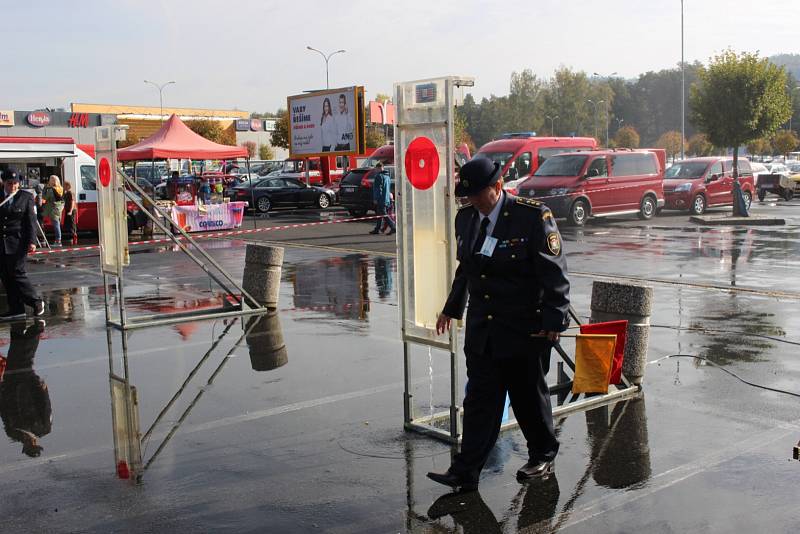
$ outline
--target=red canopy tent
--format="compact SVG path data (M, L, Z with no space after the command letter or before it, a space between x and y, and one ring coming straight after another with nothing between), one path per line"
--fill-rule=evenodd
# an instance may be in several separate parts
M198 159L223 159L248 158L248 153L246 148L215 143L197 134L187 127L174 113L155 134L131 146L118 150L117 157L119 161L136 161L175 158Z

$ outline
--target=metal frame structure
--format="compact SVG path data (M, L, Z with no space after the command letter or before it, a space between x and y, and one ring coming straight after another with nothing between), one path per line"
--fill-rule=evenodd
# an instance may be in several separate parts
M405 260L409 242L413 237L408 235L405 220L408 215L409 203L414 199L407 199L402 187L396 187L396 193L399 203L400 224L398 229L399 271L399 287L401 303L401 334L403 342L404 374L404 428L451 443L459 443L461 439L462 418L463 410L458 404L462 394L459 382L458 351L458 333L455 325L449 330L449 338L446 342L436 340L433 335L426 337L409 332L407 328L409 315L406 293L413 278L422 274L407 272ZM412 132L439 129L440 134L443 130L446 143L446 175L444 212L447 219L445 226L446 235L440 237L447 243L446 265L451 278L455 271L456 249L454 221L456 208L454 189L454 133L453 124L455 88L475 85L471 78L449 77L396 84L397 121L395 125L395 163L397 170L398 181L406 179L403 154ZM415 416L411 386L411 347L417 345L443 350L449 352L450 404L448 410L421 417ZM612 391L598 395L574 395L570 393L575 369L574 362L557 342L554 347L560 359L557 363L557 384L550 386L551 395L557 395L559 401L553 412L555 417L604 405L636 395L642 390L623 376L621 384L612 386ZM442 121L412 119L424 117L424 113L413 115L403 111L413 103L405 103L403 89L410 84L443 83L445 88L444 102L446 119ZM501 430L513 428L519 424L512 418L502 424ZM580 325L577 315L570 309L573 319ZM572 374L565 372L565 365Z
M182 228L160 221L170 221L170 216L159 207L154 200L136 183L135 178L127 177L119 184L116 175L112 181L122 194L121 198L131 201L193 262L197 265L226 292L223 307L192 312L129 316L125 304L124 266L128 248L118 245L127 242L121 232L127 232L127 221L121 218L125 211L121 206L116 205L118 196L114 194L112 206L104 206L104 202L98 201L98 210L111 209L113 214L113 229L103 228L103 213L99 216L101 231L113 231L115 246L115 269L111 272L105 268L101 257L101 269L103 273L104 297L107 325L122 330L126 330L178 323L191 320L233 317L264 313L269 311L243 288L241 284L231 275ZM116 277L117 299L119 315L116 319L112 317L111 308L109 275ZM108 129L110 139L115 140L123 129L116 126L98 127L97 130ZM114 155L112 172L116 173L115 145L112 140L110 147L106 145L105 149ZM170 230L169 226L177 228L179 236ZM146 208L145 204L152 206L152 210ZM98 144L98 154L101 148Z
M130 382L128 349L127 340L128 332L121 331L122 349L122 365L119 373L115 368L111 326L106 328L108 345L110 390L112 402L112 422L114 429L115 464L119 467L122 462L130 479L134 483L141 483L144 474L152 465L173 438L183 423L202 397L208 386L212 385L243 341L256 325L258 321L252 320L245 324L242 316L242 334L231 346L205 383L205 387L201 387L178 417L149 458L143 458L142 451L149 439L153 438L156 427L183 394L199 371L209 359L223 340L238 322L234 318L222 331L188 374L183 382L157 415L143 435L139 425L139 406L136 388Z

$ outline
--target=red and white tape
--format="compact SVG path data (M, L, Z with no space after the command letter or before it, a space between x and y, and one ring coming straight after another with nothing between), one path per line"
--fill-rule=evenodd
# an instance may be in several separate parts
M324 221L304 223L299 223L277 226L251 229L214 232L209 232L192 234L192 239L205 239L217 237L226 237L281 230L348 222L355 222L367 220L373 220L383 216L380 215L338 219ZM69 247L37 250L30 256L57 254L100 250L100 245L89 245L91 246ZM165 244L174 242L171 238L161 238L155 239L131 242L129 244L130 247L158 244ZM182 236L178 236L178 240L186 240Z

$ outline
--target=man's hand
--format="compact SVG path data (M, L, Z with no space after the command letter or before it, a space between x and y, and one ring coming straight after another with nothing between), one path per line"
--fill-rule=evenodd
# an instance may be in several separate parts
M545 336L548 340L554 343L559 341L560 337L560 333L555 331L548 331L540 330L539 335Z
M28 247L28 253L32 253L35 252L36 248L36 245L32 243Z
M442 334L449 330L451 325L451 317L450 317L443 313L440 313L437 319L436 330L438 335Z

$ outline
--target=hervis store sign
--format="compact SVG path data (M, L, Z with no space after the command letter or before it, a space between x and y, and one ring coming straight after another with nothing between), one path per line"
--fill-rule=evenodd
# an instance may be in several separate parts
M29 124L35 127L43 127L48 125L52 122L49 113L42 111L36 111L28 114L26 119Z
M0 126L15 126L14 115L14 110L0 110Z

